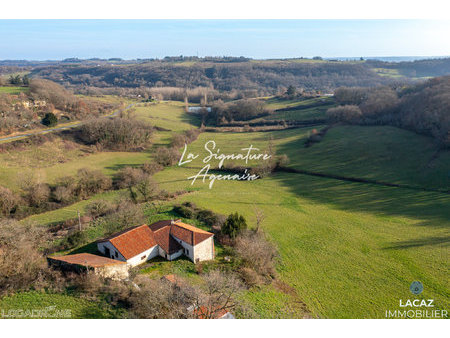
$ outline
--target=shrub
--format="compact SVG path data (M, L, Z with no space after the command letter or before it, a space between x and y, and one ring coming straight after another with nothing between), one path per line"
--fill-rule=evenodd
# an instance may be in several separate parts
M88 144L100 144L104 149L119 150L129 150L144 146L148 143L152 132L152 127L144 122L133 119L116 117L117 118L99 118L88 121L82 124L78 129L80 139Z
M1 250L0 261L0 295L3 295L11 291L16 292L23 290L27 290L32 287L38 289L44 286L52 287L56 284L47 281L54 274L48 267L45 259L42 253L39 249L44 248L48 238L46 229L37 225L29 226L13 220L0 220L0 246Z
M44 126L52 127L57 125L58 121L56 117L53 113L46 113L46 114L42 120L42 124L46 125Z
M247 224L245 219L241 214L240 216L237 212L233 214L230 214L225 222L222 227L221 230L222 233L231 237L232 238L236 238L236 236L246 229L247 229Z
M42 207L45 203L49 201L50 193L50 189L48 185L43 183L39 183L26 187L25 193L25 197L27 200L30 206L38 207Z
M362 113L359 107L355 105L345 105L331 108L327 110L327 115L328 119L332 122L345 122L353 124L358 123L361 119Z
M9 216L12 211L16 208L19 203L19 197L6 187L0 186L0 214L2 214L6 216Z
M83 199L84 199L94 194L110 189L112 185L112 180L108 177L103 174L100 170L92 170L87 168L83 168L78 170L77 177L78 175L78 183L76 187L76 195Z
M173 210L182 217L190 219L193 218L194 214L194 211L190 208L184 205L176 205Z
M239 269L239 273L244 282L247 286L251 287L262 284L262 279L260 275L254 270L250 268L246 267L243 267Z
M209 226L213 226L214 225L218 222L219 218L218 215L213 212L214 211L204 209L197 212L196 218L204 223Z
M77 247L82 245L86 243L87 239L87 234L83 231L76 231L68 236L63 240L61 244L65 249L69 249Z
M104 216L110 212L112 211L113 207L112 203L109 201L101 199L97 200L95 200L91 202L87 205L85 210L88 215L94 218Z
M114 178L115 183L116 187L120 189L125 188L129 188L137 184L143 174L143 172L141 169L129 167L124 167L118 171Z
M152 162L147 162L143 164L142 169L144 172L150 175L153 175L163 169L163 166L158 163Z
M133 203L127 199L123 199L118 202L115 210L103 218L104 226L106 230L107 234L111 234L115 232L119 231L131 226L138 225L145 223L146 218L140 205Z
M277 252L275 247L271 243L267 241L263 233L259 232L248 231L240 235L236 239L234 249L237 255L242 261L244 266L251 268L259 274L263 276L272 277L275 275L275 259L277 256Z
M181 155L178 151L178 150L172 147L173 148L162 147L158 147L155 154L155 161L159 164L165 167L170 166L176 163L179 159Z

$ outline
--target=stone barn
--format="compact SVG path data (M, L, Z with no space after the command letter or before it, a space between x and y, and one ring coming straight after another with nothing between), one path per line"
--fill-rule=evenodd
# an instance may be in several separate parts
M100 276L115 279L127 279L129 276L128 267L126 263L124 262L88 253L81 253L72 255L48 257L46 258L50 266L66 271L71 271L79 273L81 272L92 271Z

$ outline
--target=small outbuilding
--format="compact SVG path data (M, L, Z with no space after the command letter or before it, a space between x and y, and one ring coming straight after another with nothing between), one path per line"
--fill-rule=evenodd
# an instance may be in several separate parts
M126 263L124 262L88 253L82 253L73 255L46 257L49 265L64 271L73 271L79 273L81 272L92 271L100 276L115 279L127 279L129 276L128 267Z

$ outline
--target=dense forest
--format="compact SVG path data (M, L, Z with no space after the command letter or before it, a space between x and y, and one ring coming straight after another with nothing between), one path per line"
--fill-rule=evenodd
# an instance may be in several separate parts
M113 61L97 60L70 60L53 64L33 65L32 76L46 78L62 84L80 89L88 87L107 88L115 87L128 88L151 87L176 87L183 88L206 87L221 91L255 91L260 95L273 94L291 85L300 88L330 92L337 87L346 86L373 86L407 81L409 79L419 77L442 76L450 73L450 59L438 59L393 63L373 60L365 61L333 61L302 59L274 60L252 60L244 58L204 58L179 57L160 60L144 60L131 62L120 60ZM379 75L376 71L380 69L393 70L397 72L395 77Z

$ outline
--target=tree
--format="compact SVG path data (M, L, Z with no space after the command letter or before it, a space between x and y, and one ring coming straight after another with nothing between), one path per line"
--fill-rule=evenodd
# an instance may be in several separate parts
M357 105L342 105L344 106L339 106L328 109L326 114L328 118L331 122L346 122L352 124L360 122L362 117L362 113L360 109Z
M53 126L57 125L58 121L56 117L53 113L49 112L51 113L46 113L46 114L42 120L42 124L43 124L49 127L53 127Z
M208 273L204 276L205 285L202 291L198 293L199 297L195 300L194 310L195 318L210 319L218 318L218 315L224 312L230 312L238 305L234 297L241 290L242 286L241 282L231 273L225 273L215 270Z
M135 187L137 191L141 194L144 201L147 202L155 196L158 190L158 184L148 175L144 173L143 173L140 178Z
M294 97L296 93L296 88L294 86L290 85L287 90L286 93L286 95L290 97Z
M254 208L256 224L256 232L258 232L260 228L261 225L265 219L265 216L263 210L255 206Z
M13 209L18 205L19 199L11 190L5 187L0 186L0 214L2 214L8 217L13 210Z
M9 82L14 85L18 85L22 84L22 80L20 76L21 75L11 75L9 79Z
M42 254L41 249L45 249L48 238L48 231L43 227L36 225L31 226L14 220L0 220L0 246L1 250L0 261L0 296L10 291L17 292L23 290L27 290L32 287L36 290L42 287L52 287L56 284L52 282L48 283L47 278L51 276L54 272L48 268L45 258Z
M24 75L22 78L22 82L24 86L28 86L30 82L29 80L29 76L28 75Z
M244 230L247 229L247 224L245 219L241 214L240 216L237 212L229 215L227 219L223 225L221 230L223 234L230 236L232 238L234 238Z
M176 163L179 159L181 155L177 149L172 147L170 148L166 148L168 147L161 146L156 149L155 157L155 161L159 164L166 167L166 166L170 166Z

